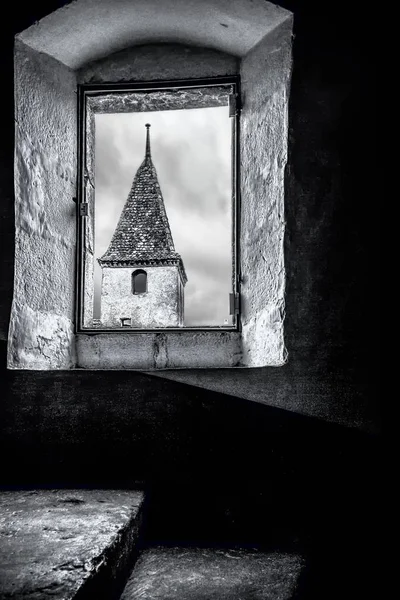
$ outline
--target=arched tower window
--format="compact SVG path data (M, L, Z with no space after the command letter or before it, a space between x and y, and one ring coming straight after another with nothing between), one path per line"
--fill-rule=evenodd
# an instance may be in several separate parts
M147 292L147 273L143 270L137 270L132 273L132 294L141 294Z

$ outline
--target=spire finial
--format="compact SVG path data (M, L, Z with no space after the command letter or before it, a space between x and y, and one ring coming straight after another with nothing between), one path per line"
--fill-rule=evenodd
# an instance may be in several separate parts
M146 159L151 157L150 144L150 135L149 130L151 126L148 122L145 126L146 128L146 150L145 157Z

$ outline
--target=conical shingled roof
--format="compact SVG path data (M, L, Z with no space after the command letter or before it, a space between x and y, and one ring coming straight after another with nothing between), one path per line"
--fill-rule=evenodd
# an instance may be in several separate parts
M151 158L149 130L150 125L147 124L146 147L145 158L136 174L129 194L107 251L98 261L101 266L130 266L160 264L170 265L175 264L179 265L184 284L187 279L181 257L175 250L172 236L156 171Z

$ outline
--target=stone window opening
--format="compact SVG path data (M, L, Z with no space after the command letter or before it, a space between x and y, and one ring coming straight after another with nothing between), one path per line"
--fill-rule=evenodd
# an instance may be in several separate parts
M57 10L17 35L14 46L15 100L15 252L14 291L8 337L7 365L9 369L57 370L76 369L130 369L143 370L229 368L281 366L288 361L284 342L285 290L284 236L285 230L284 194L288 135L288 108L292 62L293 13L264 0L211 0L207 4L199 0L168 0L161 18L157 0L118 3L77 0L68 6ZM79 205L78 178L82 141L78 135L77 95L80 85L115 85L123 88L129 83L151 81L167 82L228 76L241 78L239 146L240 152L240 220L238 227L240 246L238 277L240 284L240 330L191 330L131 332L129 325L123 333L112 329L99 331L101 324L92 314L93 330L86 331L79 327L79 315L76 300L76 274L79 267L77 248L80 242L77 221L87 224L90 218ZM82 172L82 181L90 195L92 180ZM131 280L128 274L127 287L131 292Z
M147 292L147 275L146 271L138 269L132 273L132 294L137 295L143 294Z
M78 230L77 333L120 331L120 317L132 313L131 334L154 331L211 330L240 331L240 311L230 312L230 297L240 294L238 221L240 217L238 195L239 185L238 148L240 77L236 75L212 78L97 85L83 84L78 87L79 106L80 154L78 184ZM132 181L132 169L126 170L130 179L125 194L109 186L105 195L101 183L118 172L118 183L125 179L125 171L119 175L120 165L131 165L138 167ZM146 268L148 280L152 282L151 291L139 292L129 282L131 268ZM105 175L110 161L101 159L113 142L123 161L113 163L112 175ZM167 190L165 195L159 181L158 165L164 167L163 175ZM146 301L134 298L146 292ZM119 219L111 226L118 211ZM101 325L92 325L97 318Z

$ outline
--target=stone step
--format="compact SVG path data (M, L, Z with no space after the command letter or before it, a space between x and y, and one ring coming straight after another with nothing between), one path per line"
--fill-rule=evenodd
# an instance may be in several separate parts
M300 576L305 566L305 559L299 554L276 552L264 552L256 549L238 548L225 549L221 548L157 547L146 548L139 557L123 592L120 600L290 600L294 597L298 588Z
M55 600L111 599L121 594L121 584L131 568L137 545L142 522L144 495L143 491L70 489L64 490L0 491L0 599L39 600L50 597Z

